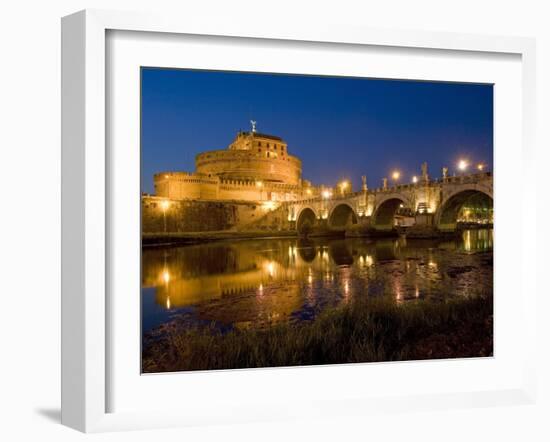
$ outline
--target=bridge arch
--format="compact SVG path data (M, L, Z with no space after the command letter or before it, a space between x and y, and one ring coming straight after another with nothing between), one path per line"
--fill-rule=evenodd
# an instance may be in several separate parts
M391 194L379 202L376 206L373 212L371 224L374 227L381 230L391 230L394 226L394 218L401 205L409 207L409 202L405 196L398 194Z
M335 205L332 209L328 217L328 224L331 229L336 230L345 230L345 228L351 224L358 224L358 217L355 211L352 206L344 202Z
M435 217L435 223L438 230L443 231L452 231L456 230L459 215L463 207L474 198L480 197L484 199L492 206L493 202L493 196L490 190L476 186L464 187L445 197L441 203Z
M299 234L306 234L313 229L316 225L317 221L317 217L313 208L308 206L301 209L296 219L296 229Z

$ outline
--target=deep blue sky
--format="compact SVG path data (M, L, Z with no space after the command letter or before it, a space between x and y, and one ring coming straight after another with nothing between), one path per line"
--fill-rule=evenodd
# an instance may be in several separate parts
M409 181L413 174L420 175L420 163L428 161L430 176L439 177L443 166L447 166L452 174L459 158L464 157L473 162L485 162L492 171L493 151L493 85L381 80L376 79L240 73L143 68L142 76L142 191L153 193L153 174L162 171L194 171L194 156L201 151L226 148L239 130L250 130L250 119L256 120L258 132L281 136L288 144L289 153L302 159L303 177L317 184L333 184L344 178L351 179L355 189L360 188L361 174L367 174L369 187L379 187L382 179L394 169L402 171L403 181Z

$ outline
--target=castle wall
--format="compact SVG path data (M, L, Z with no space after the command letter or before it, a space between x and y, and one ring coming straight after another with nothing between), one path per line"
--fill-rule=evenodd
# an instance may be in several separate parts
M196 172L208 175L216 175L228 178L253 178L259 181L276 181L288 184L298 185L300 183L301 171L301 161L297 158L293 156L272 151L265 148L259 148L252 150L220 150L205 152L196 156Z
M213 177L203 176L196 174L181 172L166 172L157 174L154 177L155 194L164 198L175 199L205 199L214 200L219 198L218 192L219 180L217 177Z
M310 186L296 185L240 179L227 179L200 174L192 174L181 172L168 172L156 174L154 178L155 195L173 200L197 199L206 200L229 200L252 201L291 201L318 194L321 190Z
M192 200L170 200L153 196L142 196L142 233L158 233L164 231L164 223L166 218L166 232L174 233L205 232L239 229L256 222L275 209L270 203L263 203L239 201L214 201ZM168 206L164 211L161 202L167 202Z

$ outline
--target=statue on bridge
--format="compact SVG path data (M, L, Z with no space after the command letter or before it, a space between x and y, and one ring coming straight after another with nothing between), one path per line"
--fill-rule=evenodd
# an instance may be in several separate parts
M387 189L388 185L387 187L388 180L387 178L383 178L383 190L387 190Z
M428 166L427 162L423 162L421 166L422 179L424 182L428 182L429 181L428 170Z
M368 191L367 182L367 177L365 176L363 176L361 177L362 181L362 190L363 192L367 192Z
M444 182L447 179L448 175L448 167L443 167L442 170L442 175Z

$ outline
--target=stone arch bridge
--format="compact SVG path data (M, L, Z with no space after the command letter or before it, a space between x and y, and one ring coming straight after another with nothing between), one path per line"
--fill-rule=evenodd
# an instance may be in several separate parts
M301 233L319 228L335 231L344 231L355 228L386 232L394 229L399 222L410 227L410 231L439 232L452 232L456 230L459 213L466 202L475 195L485 199L492 207L493 195L493 175L489 172L449 177L432 180L426 179L414 184L406 184L383 188L371 189L325 198L321 197L285 203L282 209L288 212L287 217L291 227Z

